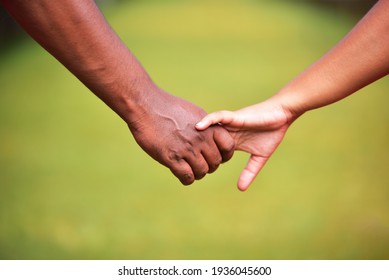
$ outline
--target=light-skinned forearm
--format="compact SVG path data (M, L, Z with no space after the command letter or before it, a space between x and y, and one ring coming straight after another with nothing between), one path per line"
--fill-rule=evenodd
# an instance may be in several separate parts
M289 83L276 95L272 99L282 104L286 112L295 118L307 111L327 105L337 101L351 94L365 86L381 78L389 73L389 0L380 0L368 13L350 32L346 37L324 56L318 61Z
M327 105L343 98L389 73L389 0L381 0L375 6L342 41L317 62L310 67L280 90L277 94L265 101L233 112L229 111L220 111L209 114L196 124L197 130L204 130L212 125L221 124L230 131L234 138L236 149L251 153L250 159L239 177L238 188L243 191L247 189L281 142L290 125L301 115L307 111Z
M128 123L131 122L135 110L139 110L138 104L142 96L142 89L152 84L147 74L140 64L106 22L103 16L93 0L73 0L61 1L60 6L57 1L45 0L24 1L20 0L0 0L9 12L31 36L66 67L83 83Z

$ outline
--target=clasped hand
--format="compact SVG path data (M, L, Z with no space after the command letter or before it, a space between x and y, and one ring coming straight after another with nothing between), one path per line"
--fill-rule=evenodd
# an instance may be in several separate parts
M143 96L149 96L144 102L140 102L137 109L137 118L128 125L135 139L142 149L146 152L153 158L170 169L173 174L186 186L202 178L208 173L214 172L222 162L228 161L233 155L235 144L233 139L225 128L217 126L212 127L204 131L196 131L195 124L206 115L205 111L193 104L180 98L173 96L154 86Z
M245 191L253 181L266 162L279 145L293 120L278 103L270 100L233 112L227 111L219 111L208 115L199 107L187 101L169 94L154 86L147 96L153 96L152 103L149 98L146 102L140 102L136 120L130 123L129 127L137 143L153 158L170 169L173 174L186 186L202 178L208 173L214 172L220 164L229 160L233 156L234 150L240 150L252 154L238 181L238 187L241 191Z

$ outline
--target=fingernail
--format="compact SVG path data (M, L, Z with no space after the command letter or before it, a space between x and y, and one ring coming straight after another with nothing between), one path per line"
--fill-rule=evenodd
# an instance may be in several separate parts
M201 127L203 124L201 121L199 122L194 126L198 127Z

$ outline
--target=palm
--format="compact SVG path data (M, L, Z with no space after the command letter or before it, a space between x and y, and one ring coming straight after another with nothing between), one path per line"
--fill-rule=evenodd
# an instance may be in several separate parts
M269 129L265 127L251 130L231 131L231 134L236 141L236 149L252 154L245 168L242 172L239 180L238 185L241 190L245 190L251 183L273 153L281 142L289 126L285 124L277 128Z

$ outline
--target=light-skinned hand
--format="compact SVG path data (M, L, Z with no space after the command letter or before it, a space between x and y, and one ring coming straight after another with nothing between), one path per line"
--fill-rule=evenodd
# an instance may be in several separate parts
M220 111L212 113L203 118L200 122L196 124L196 129L201 130L205 130L213 125L219 125L228 130L235 141L235 149L243 151L251 154L250 158L246 166L241 173L238 182L238 186L239 190L244 191L248 188L265 164L281 142L288 128L292 122L292 118L285 112L281 106L270 100L238 110L233 112L229 111Z

